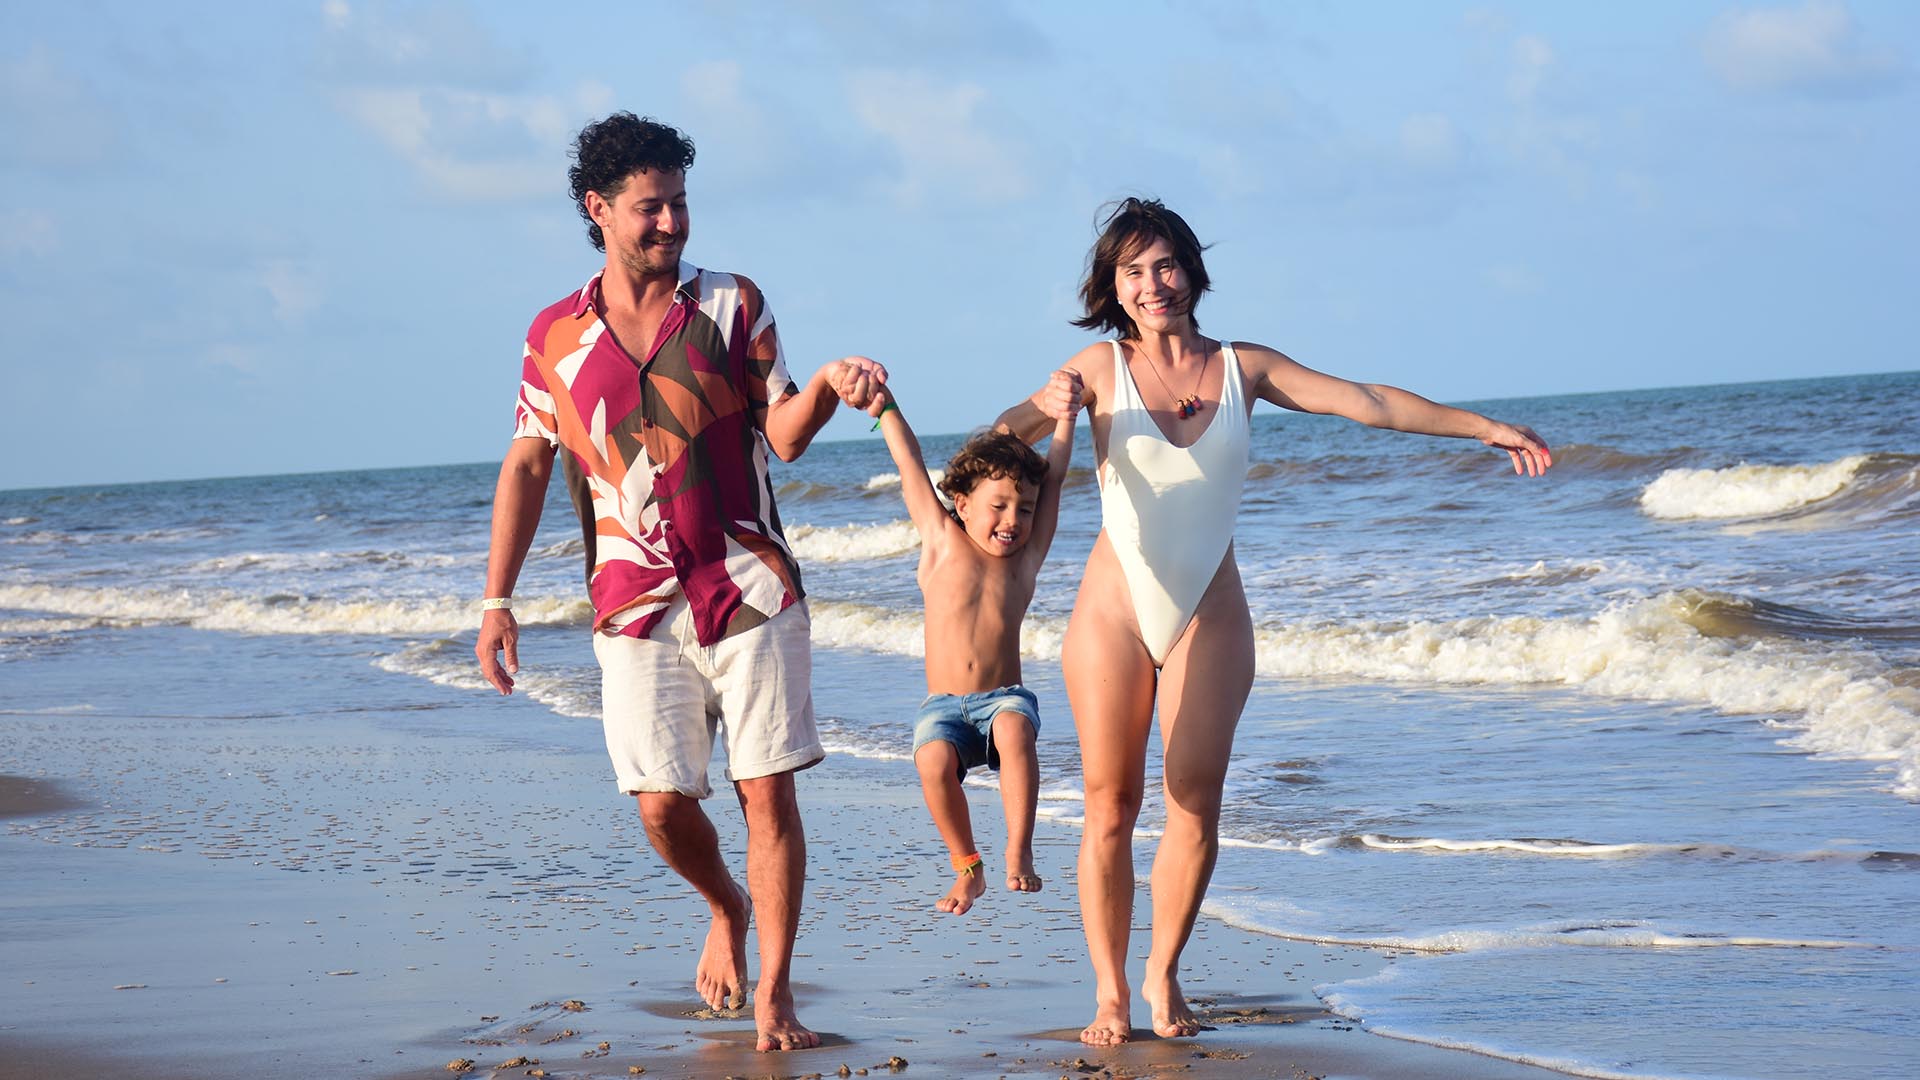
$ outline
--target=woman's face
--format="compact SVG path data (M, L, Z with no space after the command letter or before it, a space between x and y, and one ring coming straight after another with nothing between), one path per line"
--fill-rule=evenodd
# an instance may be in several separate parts
M1115 283L1117 299L1126 314L1142 332L1166 333L1185 327L1188 312L1189 286L1187 274L1177 261L1171 243L1164 238L1156 238L1117 267Z

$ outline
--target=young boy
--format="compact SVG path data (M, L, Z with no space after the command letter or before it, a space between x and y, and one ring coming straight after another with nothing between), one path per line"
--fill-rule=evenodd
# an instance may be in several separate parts
M951 513L942 505L929 479L919 444L887 388L878 421L899 473L903 498L922 541L917 579L924 598L925 670L929 694L915 726L914 755L926 803L948 849L956 880L935 906L942 913L965 914L986 888L961 781L970 767L983 764L999 772L1008 835L1006 888L1022 892L1039 892L1043 881L1034 871L1031 845L1038 785L1035 739L1039 723L1036 697L1021 684L1019 629L1057 525L1060 492L1071 454L1074 418L1058 419L1046 460L1015 436L989 432L973 436L950 462L940 486L954 502ZM1065 370L1054 377L1077 387L1079 375Z

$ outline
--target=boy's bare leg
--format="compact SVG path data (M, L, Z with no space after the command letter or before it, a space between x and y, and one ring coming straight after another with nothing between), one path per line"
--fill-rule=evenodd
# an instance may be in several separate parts
M1006 850L1007 869L1006 886L1010 891L1039 892L1044 882L1035 872L1032 855L1032 839L1037 803L1038 769L1033 726L1026 716L1008 711L995 716L992 726L992 736L1000 761L999 780L1008 835Z
M759 923L761 974L753 998L760 1051L803 1049L819 1045L819 1036L799 1023L795 1014L790 983L790 968L804 887L806 843L791 772L735 782L736 790L748 827L748 881Z
M922 745L915 754L915 763L920 776L923 795L932 818L954 861L977 853L969 812L959 775L959 755L951 743L937 739ZM980 869L977 865L971 872L957 873L953 887L936 902L936 910L957 915L966 913L986 888Z
M750 915L749 898L732 877L721 854L715 831L696 798L673 792L641 792L636 799L650 843L669 867L696 889L709 904L713 920L696 968L696 992L711 1009L740 1008L745 1004L747 973L745 943Z

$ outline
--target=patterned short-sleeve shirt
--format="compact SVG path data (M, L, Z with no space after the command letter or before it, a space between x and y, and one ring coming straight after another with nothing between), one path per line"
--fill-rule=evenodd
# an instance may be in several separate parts
M676 595L684 593L702 646L758 625L804 596L799 571L783 536L770 482L764 425L769 406L797 390L788 374L770 311L758 288L745 277L701 270L684 262L676 298L648 354L636 358L616 340L600 316L600 275L535 317L527 336L514 436L544 438L559 450L565 478L584 532L588 584L597 630L637 637L650 633Z

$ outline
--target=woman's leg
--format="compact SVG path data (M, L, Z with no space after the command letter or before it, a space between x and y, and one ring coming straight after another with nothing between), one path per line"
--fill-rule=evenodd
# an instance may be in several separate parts
M1159 681L1158 702L1164 757L1163 781L1167 823L1152 868L1152 944L1141 989L1151 1008L1154 1030L1163 1037L1191 1036L1201 1027L1182 995L1177 976L1181 952L1188 940L1216 861L1221 797L1235 729L1250 690L1254 665L1251 621L1231 547L1182 638L1169 653Z
M1123 573L1103 533L1089 560L1063 648L1065 679L1081 749L1086 822L1078 862L1078 884L1083 926L1096 979L1096 1016L1080 1037L1091 1045L1111 1045L1129 1040L1131 1033L1131 993L1125 971L1135 884L1132 857L1132 836L1143 794L1146 745L1152 721L1154 668L1137 630Z

